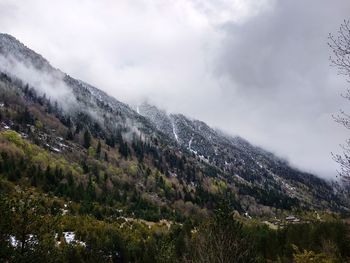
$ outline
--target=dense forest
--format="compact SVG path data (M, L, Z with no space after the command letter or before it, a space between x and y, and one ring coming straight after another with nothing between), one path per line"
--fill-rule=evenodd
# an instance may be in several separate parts
M93 215L85 214L74 208L76 204L70 203L68 209L69 213L61 213L67 208L63 200L28 189L24 190L16 187L11 194L2 190L0 207L2 215L0 221L1 232L0 241L0 256L3 262L293 262L347 262L350 257L349 226L336 218L327 221L298 224L292 224L282 228L272 229L266 225L256 222L244 223L235 218L229 205L225 204L218 206L210 217L200 220L188 219L182 223L166 222L153 223L141 220L120 217L102 220ZM12 185L3 181L1 187L10 191Z
M165 147L157 135L146 141L135 134L128 139L125 135L127 131L121 127L108 133L88 115L79 112L77 118L68 117L59 106L44 95L40 96L29 86L2 74L0 96L1 103L0 116L2 124L0 135L0 214L0 259L5 262L308 262L344 262L350 258L349 227L338 213L315 214L312 210L301 210L296 199L289 199L272 191L261 192L244 184L232 186L229 182L212 175L217 173L214 168L203 163L198 164L194 156L183 154L169 147ZM255 196L260 203L273 206L276 212L275 225L263 220L272 219L265 216L253 218L244 212L238 195L248 194ZM284 218L289 212L299 216L299 221L289 222Z

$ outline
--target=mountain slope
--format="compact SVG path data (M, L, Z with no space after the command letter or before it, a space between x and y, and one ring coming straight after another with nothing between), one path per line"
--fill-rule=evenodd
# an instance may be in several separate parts
M257 215L272 214L275 208L290 210L294 208L343 210L347 204L341 189L313 175L293 169L286 162L238 137L231 137L211 128L203 122L190 119L180 114L168 114L148 104L140 105L136 111L130 107L91 85L75 79L55 68L45 59L9 35L0 34L0 78L2 129L6 133L8 129L17 131L31 145L37 145L48 160L52 160L50 156L64 160L63 175L51 182L44 181L33 185L45 191L77 200L95 201L104 206L110 206L115 209L122 207L127 214L154 220L162 218L181 218L191 210L198 214L209 211L219 202L226 200L230 201L232 207L241 213L246 212ZM30 167L39 165L40 169L51 169L50 161L46 161L42 164L34 156L26 159ZM18 184L28 184L22 177L34 182L31 173L12 178L13 174L9 173L6 178L11 178ZM9 135L5 133L3 141L20 151L24 150L9 140ZM89 196L84 195L83 191L89 191ZM3 153L10 154L4 147Z
M313 194L320 197L328 192L332 192L330 185L321 179L311 174L299 171L289 166L285 161L262 149L251 145L249 142L239 137L232 137L220 131L211 128L203 122L196 120L191 120L180 114L168 114L148 104L144 104L138 107L140 114L146 117L158 128L174 139L180 147L185 148L197 156L202 160L219 168L229 174L229 176L235 175L258 186L266 189L273 188L277 184L280 189L290 196L302 199L305 195L299 186L306 185ZM324 192L320 194L320 189L312 187L314 185L322 187Z

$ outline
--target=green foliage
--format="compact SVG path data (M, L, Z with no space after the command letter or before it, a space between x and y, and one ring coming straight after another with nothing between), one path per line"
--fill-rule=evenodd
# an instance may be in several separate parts
M305 250L301 251L297 246L293 245L293 250L294 248L295 252L293 255L293 261L296 263L329 263L342 262L338 260L337 259L334 255L327 256L325 253L316 253L313 251L309 251Z
M2 235L0 247L0 259L5 261L16 262L56 262L58 253L54 240L55 236L55 232L54 231L57 226L57 221L49 212L43 203L43 199L38 199L30 192L20 192L11 198L0 196L0 206L2 217L0 226ZM7 224L3 222L8 222Z
M234 258L234 262L241 263L257 262L258 258L257 252L254 246L253 239L248 234L241 223L233 219L233 213L227 205L224 205L215 211L215 214L213 218L199 227L198 231L193 234L193 254L188 255L190 256L192 262L213 262L211 263L220 262L231 262Z
M10 130L6 131L3 131L1 135L2 135L2 137L13 143L20 148L24 148L26 145L26 143L20 136L17 132Z
M332 262L346 262L350 257L350 253L349 226L339 221L332 222L324 222L289 225L284 228L276 230L269 229L267 226L254 226L249 230L252 234L257 245L257 248L263 258L276 261L280 259L287 262L296 256L301 258L300 260L310 257L311 258L318 258L320 257L333 260Z
M292 225L276 230L269 229L266 225L245 225L232 215L249 209L239 201L242 196L251 196L249 206L260 204L284 209L301 208L298 199L290 197L266 184L261 188L235 182L231 175L203 162L198 162L195 157L165 145L162 139L156 135L141 139L139 135L131 134L127 128L121 126L107 131L86 114L78 112L76 118L64 114L55 103L51 103L45 96L39 96L27 85L22 92L31 99L31 107L19 103L20 97L13 92L7 91L6 109L1 118L14 121L17 132L10 130L0 132L0 192L5 192L0 197L0 261L7 262L207 262L313 262L344 262L350 257L349 227L338 221ZM84 242L66 243L63 231L73 231L77 239ZM272 170L291 179L295 176L294 169ZM259 175L242 169L241 174L245 180L255 180ZM21 246L14 246L9 240L14 236ZM65 144L60 152L53 150L61 144ZM310 176L300 180L316 180ZM31 191L22 191L28 187ZM231 204L225 206L222 202Z
M234 258L234 262L258 262L266 260L285 262L344 262L349 258L349 227L340 222L299 225L291 225L284 229L272 230L264 226L246 226L233 218L232 210L227 206L220 206L212 217L197 224L190 220L181 225L177 224L151 224L133 219L97 220L94 216L70 215L61 216L63 201L45 196L31 191L22 191L18 189L14 191L8 191L0 197L0 260L14 262L230 262ZM82 240L85 245L77 243L67 244L63 236L63 231L74 231L77 240ZM16 245L10 242L10 238L17 241ZM70 210L75 208L72 202ZM0 184L3 190L5 184Z
M35 127L39 129L42 129L43 127L43 125L41 121L37 120L35 123Z

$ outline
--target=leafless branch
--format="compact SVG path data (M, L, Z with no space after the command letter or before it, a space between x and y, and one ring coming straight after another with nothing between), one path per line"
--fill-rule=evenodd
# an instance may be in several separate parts
M329 40L328 44L332 51L332 56L330 57L331 65L336 67L338 69L338 73L346 76L349 79L346 81L350 82L350 20L344 20L339 29L336 36L329 34ZM350 139L345 144L341 146L343 150L342 154L332 154L333 159L340 165L340 169L338 172L342 179L350 181ZM337 116L333 116L336 122L344 126L345 128L350 129L350 115L346 113L341 109L340 112ZM350 100L350 90L347 88L346 94L342 94L343 98Z

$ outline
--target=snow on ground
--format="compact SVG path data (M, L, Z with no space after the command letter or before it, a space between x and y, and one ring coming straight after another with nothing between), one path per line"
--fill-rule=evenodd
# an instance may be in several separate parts
M191 146L193 138L193 137L192 135L188 145L189 150L191 150Z
M210 163L210 160L205 157L202 155L198 155L198 156L201 160L205 162ZM195 152L196 155L197 153L197 152L192 150L190 151Z
M76 240L76 237L74 232L63 232L63 235L67 244L80 244L78 245L86 246L86 243L82 241Z
M177 142L179 142L178 136L175 129L175 125L173 121L172 120L172 124L173 132L174 136Z
M74 232L64 232L62 233L66 243L69 244L73 244L73 245L77 244L85 247L86 245L86 243L82 241L78 240L76 240L76 237ZM22 244L16 237L11 235L8 240L10 243L12 247L20 247ZM38 244L38 240L35 235L29 234L26 240L27 244L32 245ZM62 243L60 241L56 241L58 246L59 245ZM57 240L58 236L57 232L55 235L55 239Z
M9 241L12 247L20 247L22 244L23 243L14 236L12 234L9 238ZM37 238L34 235L30 234L29 234L26 240L27 243L30 244L37 244L38 242Z

